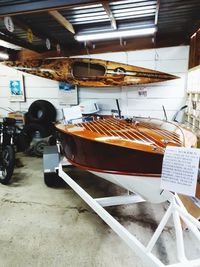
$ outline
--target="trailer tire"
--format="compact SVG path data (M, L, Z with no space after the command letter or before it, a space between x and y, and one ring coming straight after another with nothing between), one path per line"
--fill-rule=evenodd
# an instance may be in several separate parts
M61 187L59 186L63 185L63 183L64 181L58 176L56 172L47 172L49 173L44 173L44 183L49 187Z
M40 139L42 140L37 141L34 146L34 154L39 157L42 157L43 155L45 145L46 146L48 146L48 142L46 140Z

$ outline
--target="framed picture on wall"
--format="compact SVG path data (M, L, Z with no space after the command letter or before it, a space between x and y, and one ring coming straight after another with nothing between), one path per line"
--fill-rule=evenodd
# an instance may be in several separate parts
M59 82L59 104L62 105L77 105L78 103L78 90L77 85L75 85L63 82Z
M24 86L23 75L15 75L17 76L10 77L9 82L9 97L10 101L17 102L21 102L25 101L25 93Z

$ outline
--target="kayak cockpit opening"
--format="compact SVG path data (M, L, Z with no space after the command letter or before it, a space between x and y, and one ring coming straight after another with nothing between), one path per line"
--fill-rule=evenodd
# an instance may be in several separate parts
M105 76L106 70L106 69L103 65L94 63L78 61L75 61L72 67L72 74L74 77L75 78L81 78L92 77Z

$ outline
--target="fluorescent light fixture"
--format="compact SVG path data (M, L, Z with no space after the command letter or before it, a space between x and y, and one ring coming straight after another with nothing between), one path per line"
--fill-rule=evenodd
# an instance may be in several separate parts
M0 59L4 60L8 60L9 59L9 55L8 54L4 52L0 52Z
M0 46L11 49L17 50L21 50L23 48L19 46L18 46L3 40L0 40Z
M79 18L92 17L94 21L94 13L90 14L92 13L87 13L85 14L75 14L73 17L77 19ZM95 19L96 17L97 16L106 15L106 13L103 9L102 11L96 12L95 13Z
M80 21L76 22L74 21L70 21L73 25L77 25L86 24L94 23L94 20L90 20L92 21ZM100 22L110 21L110 19L108 18L104 19L101 19L95 20L95 23ZM105 32L105 29L104 30Z
M98 40L109 39L113 39L125 37L131 37L138 36L151 35L155 33L156 29L155 27L153 27L149 28L137 29L118 31L108 32L100 33L76 35L75 38L78 41L82 42L87 41Z
M90 16L89 17L85 17L77 18L76 17L71 20L71 22L77 22L88 21L92 21L94 24L94 17ZM108 19L109 19L107 15L106 14L104 15L96 15L95 18L95 23L96 21L96 20L101 19L105 19L103 20Z

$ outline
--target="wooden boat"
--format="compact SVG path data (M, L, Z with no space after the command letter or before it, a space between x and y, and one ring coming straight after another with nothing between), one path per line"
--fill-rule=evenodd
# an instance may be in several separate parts
M72 84L84 86L96 87L123 86L130 85L145 84L159 82L179 78L173 75L157 71L148 69L115 62L102 60L98 59L80 58L61 58L59 59L29 60L23 62L17 61L6 61L2 63L8 66L16 68L18 70L31 74L54 80L66 82Z
M112 118L113 117L71 125L56 124L56 129L58 130L63 151L70 163L76 166L87 170L130 191L138 193L150 202L158 203L166 200L160 193L160 179L164 152L167 145L175 146L194 147L196 144L196 137L192 132L176 123L153 119L144 119L140 118L128 120Z

